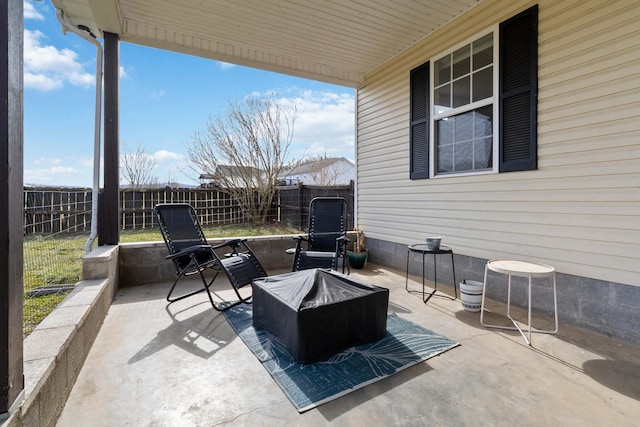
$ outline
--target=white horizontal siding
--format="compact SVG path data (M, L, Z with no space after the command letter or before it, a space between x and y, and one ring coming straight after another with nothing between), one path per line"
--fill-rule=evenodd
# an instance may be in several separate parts
M564 273L640 286L640 84L640 1L595 2L539 0L539 65L538 170L533 171L448 177L413 181L409 179L409 71L439 53L534 4L528 1L504 2L485 0L480 5L365 77L366 84L358 93L358 223L370 237L405 244L413 243L430 234L443 235L443 242L460 254L483 258L510 257L548 263Z

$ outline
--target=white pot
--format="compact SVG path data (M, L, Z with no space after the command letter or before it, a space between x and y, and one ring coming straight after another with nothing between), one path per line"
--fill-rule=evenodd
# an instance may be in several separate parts
M466 311L473 312L479 312L481 308L482 295L483 289L483 283L481 282L469 280L463 280L459 285L460 288L461 300L463 307Z

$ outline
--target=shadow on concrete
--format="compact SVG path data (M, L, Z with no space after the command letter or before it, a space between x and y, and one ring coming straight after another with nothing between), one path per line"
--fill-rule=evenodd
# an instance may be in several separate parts
M156 336L128 360L129 365L135 363L164 349L169 346L175 345L203 359L208 359L237 337L223 315L211 308L209 301L204 301L180 310L173 310L171 304L164 307L171 320L171 324L158 332Z
M601 360L590 360L583 363L582 367L585 374L601 384L609 388L636 400L640 400L640 365L629 361L600 359Z
M640 401L640 355L635 347L627 343L608 337L590 332L569 324L561 323L559 332L555 336L559 339L597 357L582 363L555 355L556 351L552 348L546 348L542 345L537 346L536 341L538 334L534 334L532 350L545 357L587 375L605 387L634 399ZM485 311L484 319L485 323L508 326L512 325L506 314L502 303L489 301L489 310ZM454 315L459 321L479 329L492 330L484 327L480 322L480 313L461 310ZM544 329L552 329L552 318L534 312L533 320L534 332L537 328ZM512 307L512 315L521 322L522 327L526 321L526 310L519 307ZM492 329L517 342L520 338L520 332L512 330Z
M388 311L390 312L401 313L411 313L412 311L406 307L389 301L388 307Z

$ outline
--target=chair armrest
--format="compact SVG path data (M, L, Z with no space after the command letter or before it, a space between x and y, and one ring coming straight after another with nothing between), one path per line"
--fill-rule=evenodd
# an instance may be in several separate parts
M212 246L208 245L193 245L195 246L191 246L173 254L171 254L165 257L165 259L171 259L180 257L205 250L212 250L213 248Z
M244 242L248 239L233 239L228 241L227 241L218 245L212 246L213 249L219 249L228 246L230 246L234 248L237 248L241 242Z
M347 245L352 241L345 236L342 236L336 239L336 251L339 253L342 247L342 251L347 249Z
M297 254L302 248L302 243L303 241L308 243L309 241L307 237L301 236L294 236L293 238L296 242L295 253Z

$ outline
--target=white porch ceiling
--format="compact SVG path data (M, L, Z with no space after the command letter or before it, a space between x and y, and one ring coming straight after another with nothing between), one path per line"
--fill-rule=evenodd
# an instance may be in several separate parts
M216 60L353 87L362 87L366 74L429 34L467 11L483 0L234 0L52 0L53 5L64 12L67 19L75 25L84 25L100 38L105 31L118 34L121 41L204 57Z

